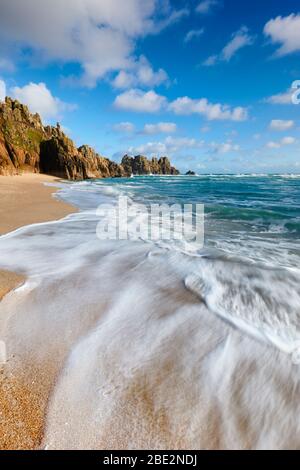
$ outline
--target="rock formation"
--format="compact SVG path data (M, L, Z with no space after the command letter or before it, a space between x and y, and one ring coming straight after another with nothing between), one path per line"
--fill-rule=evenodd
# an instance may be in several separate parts
M55 127L49 126L43 126L40 116L31 114L26 106L10 98L6 98L5 102L0 104L0 175L11 175L27 171L40 172L72 180L78 180L92 178L121 177L134 175L151 174L178 174L177 170L172 167L168 158L164 156L158 160L154 157L151 162L143 156L132 157L125 155L120 165L111 161L107 158L100 156L90 147L86 145L77 148L72 140L65 135L59 124Z
M43 126L39 116L30 114L28 108L13 100L6 98L5 103L0 104L0 174L14 174L21 170L34 172L39 171L40 149L40 143L48 137L46 131Z
M157 158L152 158L151 162L144 156L140 155L132 157L125 155L122 160L121 166L123 167L126 176L135 175L147 175L151 174L156 175L178 175L179 173L177 169L171 166L169 159L167 157L163 157L158 160Z

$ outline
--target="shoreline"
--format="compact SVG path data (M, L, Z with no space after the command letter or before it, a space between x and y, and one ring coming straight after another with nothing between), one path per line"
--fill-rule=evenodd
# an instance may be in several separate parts
M36 374L30 371L30 368L23 368L16 370L10 370L10 360L5 366L0 364L0 388L1 394L0 407L2 411L0 449L30 449L39 448L43 435L45 411L47 405L48 395L40 390L32 390L32 384L36 379ZM52 196L59 190L54 187L45 186L45 183L58 182L58 178L46 175L25 173L17 176L0 176L0 237L27 225L47 222L63 218L69 214L77 212L77 208ZM24 284L26 278L23 274L9 271L0 268L0 304L7 294ZM25 424L21 431L17 426L22 420ZM32 378L28 383L28 377ZM17 400L18 406L14 406Z
M0 176L0 236L4 235L24 226L36 223L41 223L59 219L77 211L76 208L52 196L57 192L57 188L45 186L45 183L51 183L59 181L57 177L42 174L28 173L11 176ZM25 277L21 274L8 271L0 268L0 301L12 290L18 287L25 281Z
M25 281L26 278L20 274L0 269L0 301L11 291L16 288L21 286Z

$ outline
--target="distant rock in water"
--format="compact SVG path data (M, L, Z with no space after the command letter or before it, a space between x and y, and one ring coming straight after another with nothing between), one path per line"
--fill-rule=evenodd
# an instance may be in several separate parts
M196 173L193 171L189 171L191 170L187 171L185 175L188 176L196 176Z
M58 123L56 127L48 126L43 126L40 116L29 112L28 108L17 101L7 97L4 103L0 103L0 175L11 175L20 173L25 171L40 172L72 180L79 180L91 178L122 177L134 175L161 174L175 175L180 173L171 165L167 157L149 159L143 156L130 157L129 155L124 156L121 164L116 163L98 154L87 144L77 148L74 143L62 130Z
M121 166L123 167L126 176L137 175L177 175L180 173L176 168L172 167L170 162L167 157L163 157L159 159L153 157L152 160L148 160L145 156L140 155L133 157L125 155L122 160Z

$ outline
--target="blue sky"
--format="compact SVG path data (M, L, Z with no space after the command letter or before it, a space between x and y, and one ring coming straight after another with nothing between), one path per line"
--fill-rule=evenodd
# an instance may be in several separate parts
M300 78L300 5L298 0L254 0L250 1L220 0L58 0L0 0L0 100L7 94L25 102L32 111L40 112L45 122L52 123L59 121L78 145L88 143L101 154L117 160L125 154L168 155L181 171L192 169L200 173L224 172L243 173L291 172L300 173L300 105L292 102L292 94L300 99L300 93L290 87Z

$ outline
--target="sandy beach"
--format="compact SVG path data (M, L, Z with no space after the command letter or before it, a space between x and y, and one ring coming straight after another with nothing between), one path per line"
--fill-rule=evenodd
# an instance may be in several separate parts
M43 184L58 181L55 177L39 174L24 174L20 176L0 176L0 236L26 225L60 219L77 210L74 207L57 199L52 195L56 192L56 188L48 187ZM44 407L39 403L40 399L44 405L47 401L47 395L40 397L33 392L29 385L32 378L29 367L23 370L23 377L8 372L7 367L0 366L0 385L1 393L0 406L1 410L0 439L0 449L6 449L35 448L40 441L43 422L43 413ZM0 269L0 301L12 290L25 282L25 277L20 274ZM23 423L21 430L19 422Z
M0 236L23 226L31 224L59 219L75 211L75 208L53 197L57 189L51 187L47 187L44 183L49 183L57 181L57 178L48 175L28 173L18 176L1 176L0 181ZM5 271L0 271L0 300L11 290L24 281L23 276Z
M58 180L56 177L40 174L27 173L20 176L1 176L0 181L0 235L10 232L25 225L59 219L77 210L75 208L51 196L56 192L56 188L48 187L43 183L52 183Z

